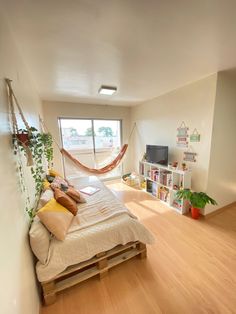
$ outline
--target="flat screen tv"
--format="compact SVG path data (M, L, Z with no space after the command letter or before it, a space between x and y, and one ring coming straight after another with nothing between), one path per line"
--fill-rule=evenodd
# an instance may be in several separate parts
M146 145L146 159L148 162L155 163L167 166L168 164L168 146L147 145Z

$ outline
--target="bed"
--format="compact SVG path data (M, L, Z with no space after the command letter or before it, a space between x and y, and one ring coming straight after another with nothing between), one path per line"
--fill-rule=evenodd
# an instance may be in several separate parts
M60 241L51 236L47 256L44 261L37 261L36 268L37 277L42 286L45 303L49 304L54 302L56 298L56 294L61 291L93 276L97 275L101 278L106 275L109 269L130 258L137 256L142 258L146 257L146 244L152 244L154 240L151 234L138 220L112 193L104 184L95 177L88 177L72 180L71 182L78 190L88 186L93 186L99 189L94 195L85 195L86 203L77 205L79 206L78 214L75 216L64 241Z

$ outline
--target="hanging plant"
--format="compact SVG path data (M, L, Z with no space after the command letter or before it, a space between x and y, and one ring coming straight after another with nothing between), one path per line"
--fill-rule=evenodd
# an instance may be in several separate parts
M27 145L20 140L18 136L14 135L13 137L14 149L15 153L17 153L18 148L24 153L28 160L27 164L31 167L30 170L35 183L35 196L37 200L41 192L45 173L45 158L49 169L52 165L53 155L53 148L52 146L53 142L52 137L50 133L41 133L34 127L29 127L30 133L29 133L24 129L20 129L21 134L28 135L28 140ZM26 209L30 217L32 217L33 208L31 209ZM24 177L22 171L20 171L20 178ZM29 152L30 154L30 158L33 161L29 163Z
M18 155L17 165L20 178L20 183L22 191L27 193L26 202L26 211L32 219L33 213L33 208L29 208L31 204L30 199L25 182L24 170L21 158L22 151L27 159L27 166L30 166L31 173L33 177L35 184L35 191L36 203L41 192L45 171L45 159L46 159L48 167L51 167L53 158L52 137L49 133L43 133L39 132L36 128L30 126L25 117L22 109L15 95L11 85L12 81L6 77L5 81L8 87L9 105L12 124L13 144L14 154ZM26 129L19 129L18 124L15 112L15 106L17 108L22 121Z

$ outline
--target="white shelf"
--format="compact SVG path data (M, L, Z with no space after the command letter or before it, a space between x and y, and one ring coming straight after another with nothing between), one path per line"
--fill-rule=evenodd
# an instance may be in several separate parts
M139 169L140 181L146 181L146 192L156 197L162 202L177 212L183 214L187 212L188 208L188 204L182 201L178 201L181 207L179 208L172 206L175 199L175 194L180 188L187 189L191 189L191 171L185 171L177 169L172 169L168 167L161 165L148 162L140 162ZM153 193L153 191L147 191L147 182L149 181L148 185L155 183L156 185L156 193ZM167 194L167 202L159 198L160 192ZM151 171L158 171L158 174L153 172L153 176L157 176L157 180L151 179L150 175ZM162 184L162 180L167 180L172 183L170 186L163 183ZM173 187L177 185L177 189Z

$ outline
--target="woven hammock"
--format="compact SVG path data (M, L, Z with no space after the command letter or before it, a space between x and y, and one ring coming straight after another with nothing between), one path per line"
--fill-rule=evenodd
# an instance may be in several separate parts
M107 165L105 167L98 169L94 168L90 168L81 163L78 159L74 158L68 151L63 148L61 149L60 150L62 154L63 155L69 159L78 167L82 170L96 175L104 174L111 171L119 165L123 158L127 150L128 146L128 144L124 144L121 149L119 153L115 159Z
M124 144L121 149L119 153L113 161L112 161L104 167L100 168L91 168L83 164L77 159L70 154L66 149L60 147L56 140L52 137L54 141L62 155L69 159L75 166L79 168L84 172L93 174L97 175L101 175L109 172L116 168L121 162L128 148L128 144ZM46 129L48 133L49 131L41 117L39 117L42 125L45 129ZM135 123L129 136L129 140L136 126L136 123Z
M118 166L121 162L128 148L128 144L124 144L116 158L104 167L99 169L93 168L88 167L75 158L66 150L59 145L53 136L52 137L54 142L57 146L62 154L62 155L71 160L74 164L76 166L85 172L91 173L97 175L104 174L111 171ZM19 112L21 118L27 130L29 135L31 134L31 130L29 125L25 118L23 111L16 97L12 88L10 79L5 79L8 86L9 92L10 107L10 111L12 119L13 131L14 134L20 134L19 130L16 117L14 108L14 104L15 104ZM21 142L21 144L24 148L26 152L28 158L27 165L29 166L33 165L32 154L28 146ZM49 131L40 116L39 117L40 123L45 130ZM135 123L129 137L129 140L136 126Z

